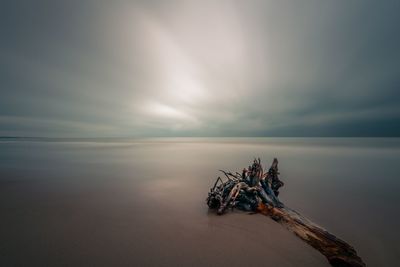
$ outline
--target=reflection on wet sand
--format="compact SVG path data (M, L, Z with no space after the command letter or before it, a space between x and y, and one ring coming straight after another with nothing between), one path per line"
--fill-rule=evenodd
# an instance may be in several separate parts
M325 258L278 224L264 216L243 214L237 211L220 217L208 211L205 201L209 187L221 168L236 171L236 166L246 166L249 160L259 156L269 162L276 156L280 159L281 179L286 183L279 197L285 203L354 245L368 266L391 266L399 260L397 251L399 215L393 213L399 200L397 192L399 188L396 167L400 162L400 142L396 139L366 140L352 139L226 139L205 139L117 140L103 142L56 142L24 141L0 143L0 211L2 215L0 233L2 237L0 265L39 265L45 263L52 265L127 265L131 264L157 266L183 265L202 266L254 266L266 263L277 266L328 266ZM375 210L372 221L370 210ZM390 223L384 219L391 215Z

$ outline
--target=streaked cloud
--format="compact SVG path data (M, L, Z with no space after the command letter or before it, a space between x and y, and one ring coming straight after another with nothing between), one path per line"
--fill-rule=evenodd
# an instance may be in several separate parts
M285 1L118 1L111 3L107 1L38 1L21 5L11 1L5 3L0 15L0 33L4 40L0 44L0 135L45 136L299 136L400 136L400 122L400 39L398 10L400 5L397 1L355 1L349 2Z

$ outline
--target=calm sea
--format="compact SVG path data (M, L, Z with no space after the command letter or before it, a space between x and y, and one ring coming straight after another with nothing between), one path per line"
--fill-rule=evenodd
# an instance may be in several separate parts
M396 138L205 138L113 139L21 139L5 138L0 140L0 185L4 188L17 188L18 185L27 184L29 188L21 189L21 195L16 197L16 190L9 194L16 198L15 209L28 197L23 194L33 194L31 187L37 193L50 191L46 186L48 181L59 181L57 186L67 188L77 183L83 184L78 190L90 190L97 181L110 181L110 185L119 181L132 181L124 184L132 187L132 191L145 203L157 199L164 203L175 203L177 207L185 208L186 203L202 202L193 206L200 210L195 216L207 216L204 200L211 184L219 174L218 169L238 171L247 166L256 157L260 157L267 168L275 156L278 158L281 177L285 184L281 191L280 199L288 206L296 210L353 245L369 266L396 266L400 261L400 210L398 206L400 202L400 139ZM18 210L11 210L12 204L3 202L0 206L4 215L11 214L18 225ZM94 189L106 194L108 198L118 195L118 189L109 190L106 186ZM149 187L147 195L137 191L144 183ZM46 198L44 205L51 205L51 198ZM2 201L6 201L4 195L11 191L3 190Z

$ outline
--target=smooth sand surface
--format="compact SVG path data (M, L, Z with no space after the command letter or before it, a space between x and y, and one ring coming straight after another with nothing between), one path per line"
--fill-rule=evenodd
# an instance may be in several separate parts
M220 217L208 212L204 202L204 193L197 190L186 190L192 181L177 180L142 182L139 187L130 180L122 179L114 180L88 178L84 185L78 180L61 180L51 181L46 179L1 181L0 192L0 203L2 218L0 260L1 266L158 266L261 266L328 266L324 257L278 224L265 216L234 212Z
M0 266L329 266L325 258L282 226L264 215L233 212L220 217L208 211L205 201L209 188L219 174L218 169L238 171L249 163L254 156L261 156L266 165L276 156L280 161L281 176L285 184L280 197L283 202L353 245L368 266L395 266L399 261L399 215L395 212L399 198L398 168L400 156L400 140L316 139L199 139L167 139L169 140L57 142L30 141L0 142Z

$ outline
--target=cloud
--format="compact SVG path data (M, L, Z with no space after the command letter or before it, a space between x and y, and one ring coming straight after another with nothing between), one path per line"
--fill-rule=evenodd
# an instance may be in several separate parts
M400 118L400 83L399 20L396 11L400 5L396 1L354 1L350 3L307 1L301 4L296 1L200 1L152 1L118 2L111 4L105 1L88 2L84 5L71 1L61 3L38 1L35 5L23 7L9 2L2 11L0 33L7 37L0 45L0 117L0 135L47 136L310 136L392 136L400 134L400 126L393 126Z

